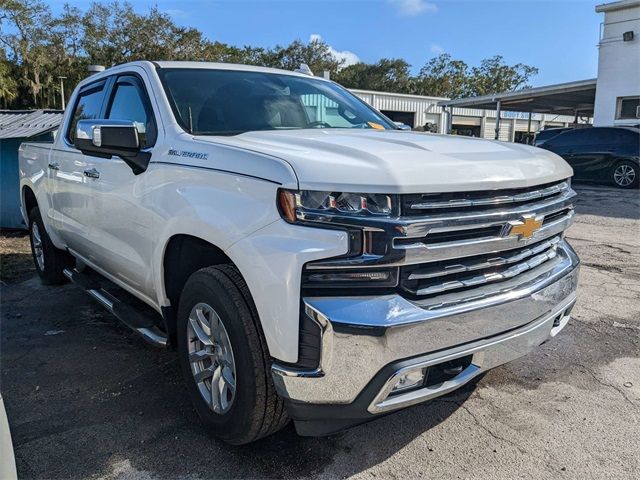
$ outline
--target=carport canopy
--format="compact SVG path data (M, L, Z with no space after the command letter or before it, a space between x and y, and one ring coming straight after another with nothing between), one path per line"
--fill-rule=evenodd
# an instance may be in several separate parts
M579 81L545 86L481 96L441 101L437 104L446 108L454 107L496 110L499 124L500 112L507 111L537 113L561 115L584 116L593 117L597 78Z
M444 106L472 108L493 110L497 108L497 103L500 102L501 110L508 111L544 113L563 115L572 115L593 116L596 87L596 79L585 80L526 89L483 96L441 101L439 105Z

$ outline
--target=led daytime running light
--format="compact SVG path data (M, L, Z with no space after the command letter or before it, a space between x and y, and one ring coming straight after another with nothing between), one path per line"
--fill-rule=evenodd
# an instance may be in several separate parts
M293 223L297 221L297 213L301 211L336 213L348 215L374 215L387 216L392 214L394 206L394 196L383 194L349 193L312 191L308 190L294 191L279 189L278 194L278 203L281 214L286 221Z

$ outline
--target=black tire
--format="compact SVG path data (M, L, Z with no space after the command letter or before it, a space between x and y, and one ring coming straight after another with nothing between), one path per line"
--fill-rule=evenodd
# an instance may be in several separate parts
M56 285L64 283L68 280L63 274L63 270L68 267L73 265L73 258L66 252L55 247L47 233L38 207L34 207L29 214L29 234L33 260L37 272L40 277L43 284L48 285ZM38 259L38 250L42 253L41 260Z
M638 187L640 179L640 170L637 164L636 163L626 160L619 162L611 169L610 180L613 185L619 188L629 189Z
M181 367L189 395L198 414L209 431L218 438L228 443L236 445L249 443L276 432L287 424L288 419L282 399L276 393L270 370L270 358L255 306L247 286L237 269L230 265L220 265L202 269L192 274L186 283L180 298L177 322L177 344ZM205 400L194 377L189 358L189 343L197 342L196 337L190 338L189 316L196 306L203 303L211 307L221 320L230 343L235 364L235 397L225 413L216 413Z

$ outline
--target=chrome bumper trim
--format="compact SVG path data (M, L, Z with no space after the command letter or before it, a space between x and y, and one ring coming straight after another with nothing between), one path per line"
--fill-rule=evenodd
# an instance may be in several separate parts
M489 341L503 333L527 328L575 298L579 260L570 247L564 242L559 243L557 257L539 267L516 278L518 283L507 288L507 282L500 282L502 291L489 290L489 285L477 289L476 297L464 302L453 301L453 297L461 298L459 294L443 295L438 306L418 302L413 303L398 295L375 297L330 297L304 298L305 310L322 328L322 349L320 367L315 370L297 370L273 363L272 374L279 395L294 401L315 404L347 404L352 402L375 375L385 366L395 361L435 352L444 352L485 339Z
M468 345L433 354L427 359L422 358L420 362L396 371L388 380L369 406L368 411L372 413L380 413L406 407L444 395L464 385L478 375L490 369L524 356L545 341L559 333L568 324L569 316L568 312L575 301L576 297L574 293L544 317L515 331ZM455 377L432 387L426 387L410 391L406 393L389 396L398 379L402 375L414 370L419 370L472 354L472 363ZM559 315L562 315L557 326L553 325Z

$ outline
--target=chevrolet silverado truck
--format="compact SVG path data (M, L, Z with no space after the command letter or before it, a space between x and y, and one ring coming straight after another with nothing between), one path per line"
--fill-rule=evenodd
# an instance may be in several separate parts
M406 131L334 82L301 73L229 64L142 61L117 66L83 80L75 90L53 144L25 143L20 152L22 211L28 223L35 266L44 284L76 283L123 322L154 345L176 348L188 393L204 425L218 437L233 444L248 443L277 431L292 419L300 435L326 435L451 392L494 367L519 358L562 331L575 301L579 260L563 236L574 215L570 166L549 151L517 144Z

